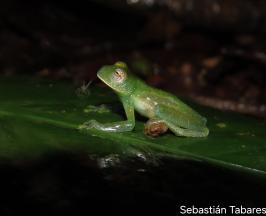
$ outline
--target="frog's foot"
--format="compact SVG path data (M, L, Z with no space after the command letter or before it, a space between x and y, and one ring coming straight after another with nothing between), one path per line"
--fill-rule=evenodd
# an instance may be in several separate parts
M78 127L79 130L89 130L97 127L98 123L96 120L89 120L91 121L87 121L80 125Z
M145 136L146 135L153 137L156 137L164 133L168 130L168 126L164 123L164 121L156 119L149 119L146 123L144 129Z

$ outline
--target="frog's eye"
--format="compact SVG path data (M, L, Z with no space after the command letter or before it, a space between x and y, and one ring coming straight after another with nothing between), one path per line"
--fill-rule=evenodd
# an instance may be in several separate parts
M126 74L124 70L120 68L117 68L114 72L113 74L116 81L121 82L124 80L125 80L126 76Z

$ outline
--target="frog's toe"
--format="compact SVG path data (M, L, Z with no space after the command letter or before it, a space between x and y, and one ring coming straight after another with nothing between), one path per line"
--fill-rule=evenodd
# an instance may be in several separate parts
M89 130L93 128L94 128L95 124L97 123L96 120L89 120L91 121L87 121L80 125L78 127L79 130Z
M161 120L155 119L151 119L147 121L145 125L144 130L145 135L153 137L156 137L160 135L165 133L168 129L168 126Z

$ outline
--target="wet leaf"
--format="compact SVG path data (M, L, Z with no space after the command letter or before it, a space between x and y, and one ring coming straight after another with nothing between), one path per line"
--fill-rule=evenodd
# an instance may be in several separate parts
M231 113L225 113L208 108L191 105L203 115L207 117L210 133L207 138L190 138L178 137L169 132L165 135L157 138L151 138L144 135L143 131L145 119L137 115L136 127L133 132L117 133L108 133L96 131L81 132L77 129L80 124L91 119L95 119L101 122L113 122L124 118L124 112L121 104L113 92L107 88L90 87L90 93L84 97L78 97L74 88L71 84L53 81L30 80L25 78L14 79L0 78L0 99L1 103L0 110L0 155L1 161L10 160L27 160L58 152L68 152L102 156L112 154L118 154L126 157L132 155L145 155L149 158L158 158L165 155L180 158L185 158L207 162L217 166L222 166L232 169L240 170L266 177L266 121Z

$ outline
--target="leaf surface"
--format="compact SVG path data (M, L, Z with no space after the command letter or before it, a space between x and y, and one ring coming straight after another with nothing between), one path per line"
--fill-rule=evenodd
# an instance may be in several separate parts
M170 133L157 138L146 137L143 133L145 120L138 115L135 131L122 133L106 133L93 130L82 132L77 129L80 124L91 119L95 119L101 122L110 122L122 120L125 115L121 104L113 92L109 89L91 87L89 96L81 98L76 95L74 87L68 83L43 81L24 78L10 79L1 77L0 82L0 155L1 160L31 159L56 152L77 152L89 155L97 155L102 156L112 154L119 154L125 156L140 154L148 155L152 157L167 156L179 157L208 162L216 166L222 166L233 169L241 170L266 176L266 121L237 114L223 112L191 104L191 106L208 119L208 126L210 130L209 136L205 138L190 138L178 137Z

